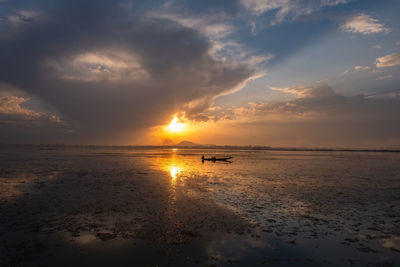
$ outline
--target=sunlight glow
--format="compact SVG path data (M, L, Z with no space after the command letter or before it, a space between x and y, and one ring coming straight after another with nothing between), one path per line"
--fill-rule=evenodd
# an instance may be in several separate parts
M197 134L206 130L211 123L212 122L199 122L190 120L186 118L184 114L175 114L171 116L171 120L166 124L155 127L151 135L158 138L159 145L167 145L172 146L181 142L185 140L192 142L196 142L198 138L197 139ZM209 136L209 131L207 131L207 132Z
M170 166L169 171L172 178L172 179L176 179L178 173L179 174L181 170L181 169L175 166Z
M185 130L186 127L184 123L180 122L176 116L175 115L171 122L166 128L169 132L174 133L179 133Z

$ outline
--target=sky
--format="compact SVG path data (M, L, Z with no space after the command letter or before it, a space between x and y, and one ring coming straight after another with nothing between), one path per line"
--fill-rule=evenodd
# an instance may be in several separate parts
M177 0L95 0L0 0L0 143L44 143L124 145L154 145L171 144L186 140L202 144L233 145L257 145L290 147L400 148L400 16L400 0L205 0L201 1Z

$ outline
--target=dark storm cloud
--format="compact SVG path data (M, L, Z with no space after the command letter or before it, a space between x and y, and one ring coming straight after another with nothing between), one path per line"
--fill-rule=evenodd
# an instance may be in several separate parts
M39 98L47 104L52 105L61 115L63 120L75 127L76 135L84 140L102 141L120 134L160 124L187 103L204 99L210 99L233 88L250 76L252 72L244 67L230 67L212 58L209 54L209 44L207 39L194 30L185 28L169 20L149 18L142 15L128 1L59 1L37 4L35 10L16 11L1 22L0 45L0 82L17 88Z

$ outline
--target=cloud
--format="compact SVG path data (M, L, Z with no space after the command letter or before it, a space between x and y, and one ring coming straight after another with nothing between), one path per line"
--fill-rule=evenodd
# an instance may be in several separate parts
M22 107L21 104L27 101L25 98L16 96L3 96L1 97L0 98L0 114L7 115L19 115L28 119L35 119L43 115L39 113Z
M354 69L356 71L369 70L373 69L369 66L355 66Z
M400 65L400 54L398 53L394 53L376 59L376 63L375 64L377 68L381 68L392 67Z
M80 54L71 59L56 61L49 60L48 62L59 75L61 79L71 80L94 81L104 81L141 80L145 80L149 78L149 75L138 62L139 61L138 57L133 54L123 53L115 51L97 51L96 53L92 52Z
M231 138L239 144L246 145L250 144L254 145L289 146L314 146L325 147L329 146L374 148L391 147L398 147L400 138L400 100L397 92L385 94L385 97L369 97L362 95L347 96L335 93L333 89L327 85L313 87L296 86L315 92L320 91L324 92L323 97L315 94L286 101L274 102L263 101L252 103L245 107L222 108L219 113L232 114L229 120L222 122L220 127L231 134ZM205 142L218 143L223 143L227 136L220 134L216 137L209 137Z
M362 66L356 65L358 66L354 66L354 67L339 74L339 76L345 76L350 74L351 73L355 73L359 72L368 71L371 73L377 73L381 72L381 71L377 69L370 66Z
M181 12L165 10L157 10L157 11L148 12L147 16L155 18L167 19L178 23L188 28L195 29L204 35L210 38L215 39L220 39L228 36L235 31L235 27L227 21L230 19L223 13L219 13L208 15L190 15L185 16Z
M292 8L293 10L293 1L287 0L269 0L265 1L259 0L241 0L241 4L247 9L253 12L254 14L259 15L272 10L279 9L278 13L280 13L276 16L285 16Z
M333 89L325 84L321 84L319 85L314 87L302 86L297 86L282 88L274 87L270 87L270 89L287 93L295 95L295 96L300 98L311 97L318 97L316 98L324 97L328 97L334 94L334 93Z
M376 80L380 80L391 79L392 77L392 75L386 75L384 76L380 76L376 78Z
M63 120L74 125L75 132L64 137L75 142L109 143L114 144L131 143L137 133L144 129L165 123L173 113L181 111L187 103L212 99L216 96L235 89L254 74L254 70L245 65L233 65L210 56L211 42L199 30L185 26L168 18L150 18L142 13L137 12L135 8L124 5L125 1L97 1L93 4L75 0L73 1L60 1L55 5L43 3L36 6L46 19L11 29L0 32L0 82L8 84L38 98L42 101L58 110Z
M41 15L39 12L32 10L20 10L12 14L7 17L7 21L11 23L14 26L18 26L22 24L31 24L35 23L40 19Z
M385 117L390 118L395 110L400 110L399 101L391 102L380 101L374 98L368 98L362 95L346 96L335 93L332 88L327 85L323 85L323 87L316 87L312 90L328 92L322 96L316 94L301 98L297 98L286 102L268 103L259 103L255 106L253 106L260 114L267 113L274 113L279 114L282 110L286 114L298 115L298 114L314 116L315 115L340 119L345 119L346 116L360 119L368 121L370 115L370 119L378 117L384 119ZM397 113L396 118L400 117L400 113ZM400 136L400 131L398 133Z
M259 16L271 12L275 12L270 24L273 25L277 24L283 21L287 18L291 19L295 19L302 16L308 15L312 13L320 10L324 7L335 6L341 4L345 4L351 0L328 0L306 1L299 0L295 1L289 0L240 0L241 5L247 10L248 10L254 15ZM255 30L255 22L253 22L252 29L253 33Z
M391 29L384 26L384 24L380 23L379 20L372 17L364 13L363 13L356 15L349 18L339 27L343 31L354 33L359 33L367 35L371 34L382 33L386 33L390 32Z
M261 54L251 51L241 44L236 41L232 37L237 30L236 26L233 25L232 18L224 13L219 12L205 15L191 14L183 12L181 9L177 10L175 6L169 6L168 4L167 8L158 9L147 13L147 16L151 18L166 19L173 21L187 28L195 30L207 38L211 45L209 51L211 56L218 60L226 62L233 66L245 65L251 68L260 68L258 67L264 65L274 57L270 54Z
M396 90L398 91L394 91L387 93L379 94L371 96L369 97L372 98L379 99L396 100L400 101L400 90Z
M321 2L321 6L335 6L341 4L345 4L351 1L352 0L322 0Z
M379 70L372 68L374 67L368 66L364 66L356 65L358 66L354 66L352 69L346 70L338 75L343 76L350 74L351 73L353 73L365 71L369 71L375 73L380 72Z
M57 116L58 115L32 110L25 105L31 100L20 96L14 96L2 93L0 97L0 126L1 130L0 135L1 139L1 143L5 143L10 142L15 143L38 142L39 140L43 140L43 136L52 136L52 141L60 132L64 133L73 131Z

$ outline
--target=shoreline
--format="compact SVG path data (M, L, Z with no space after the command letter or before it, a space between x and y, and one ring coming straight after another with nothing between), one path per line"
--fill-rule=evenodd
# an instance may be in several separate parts
M9 147L13 148L18 147L32 147L52 149L74 148L99 149L169 149L198 149L221 150L237 150L252 151L250 150L259 151L259 150L266 151L290 151L297 152L295 151L304 152L373 152L396 153L400 153L400 149L396 149L352 148L319 148L289 147L280 147L258 146L242 146L220 145L207 145L185 146L169 145L165 146L147 145L77 145L55 144L0 144L0 148L5 147Z

